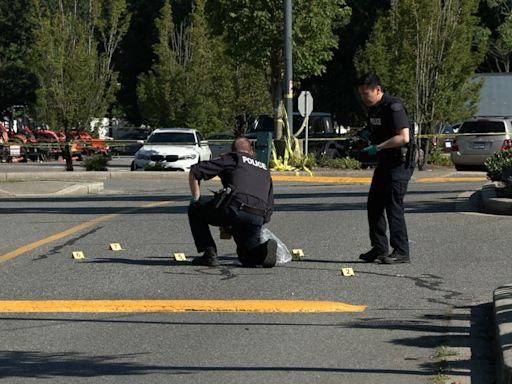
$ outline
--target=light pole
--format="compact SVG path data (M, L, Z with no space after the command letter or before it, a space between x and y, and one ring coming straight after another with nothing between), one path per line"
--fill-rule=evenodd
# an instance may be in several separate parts
M292 35L292 0L284 0L284 62L285 66L284 71L284 94L286 114L287 114L290 131L293 135L293 72L292 49L293 44Z

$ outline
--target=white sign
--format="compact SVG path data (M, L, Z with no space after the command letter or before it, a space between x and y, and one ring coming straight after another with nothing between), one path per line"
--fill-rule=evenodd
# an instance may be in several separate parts
M309 91L302 91L298 99L298 109L301 115L301 116L306 117L304 116L309 116L313 110L313 98Z
M13 145L9 147L10 151L10 155L13 156L20 156L21 152L21 147L19 146L15 146Z

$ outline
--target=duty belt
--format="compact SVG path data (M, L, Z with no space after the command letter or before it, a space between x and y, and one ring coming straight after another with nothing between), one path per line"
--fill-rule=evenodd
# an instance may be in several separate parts
M268 209L263 209L250 206L249 206L244 203L237 201L233 201L232 204L238 210L257 215L265 217L267 215Z

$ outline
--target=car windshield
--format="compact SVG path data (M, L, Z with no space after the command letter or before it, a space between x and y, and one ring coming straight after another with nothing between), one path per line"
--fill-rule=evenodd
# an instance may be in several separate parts
M191 144L195 144L195 138L193 133L173 132L164 132L158 133L153 134L148 138L147 143L159 143L180 144L187 143Z
M464 122L460 128L459 133L498 133L505 132L505 125L503 122L495 121L474 121L470 122Z

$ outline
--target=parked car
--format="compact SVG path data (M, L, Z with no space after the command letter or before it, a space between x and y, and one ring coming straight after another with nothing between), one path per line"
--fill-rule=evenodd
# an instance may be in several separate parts
M212 154L207 141L203 139L201 134L197 129L183 128L163 128L154 130L148 137L146 142L136 153L131 166L131 170L144 169L151 167L160 166L166 169L182 171L189 171L191 166L201 161L211 159Z
M213 158L220 156L222 154L227 153L231 151L231 145L234 139L235 139L235 135L231 132L216 132L218 133L213 133L207 136L208 143L211 151Z
M483 168L485 160L495 152L501 150L506 150L512 148L511 134L512 130L512 117L476 117L464 121L461 125L458 132L459 136L452 141L452 147L451 158L457 170L462 170L476 168Z
M455 136L450 136L456 134L461 124L460 122L455 124L444 124L439 127L438 134L443 135L442 137L436 137L432 138L432 147L437 148L441 151L447 153L452 153L452 144Z
M135 131L126 133L120 136L116 141L121 141L110 147L110 152L114 155L132 156L144 145L139 141L144 141L148 138L148 133L144 131ZM126 140L126 143L121 142Z

